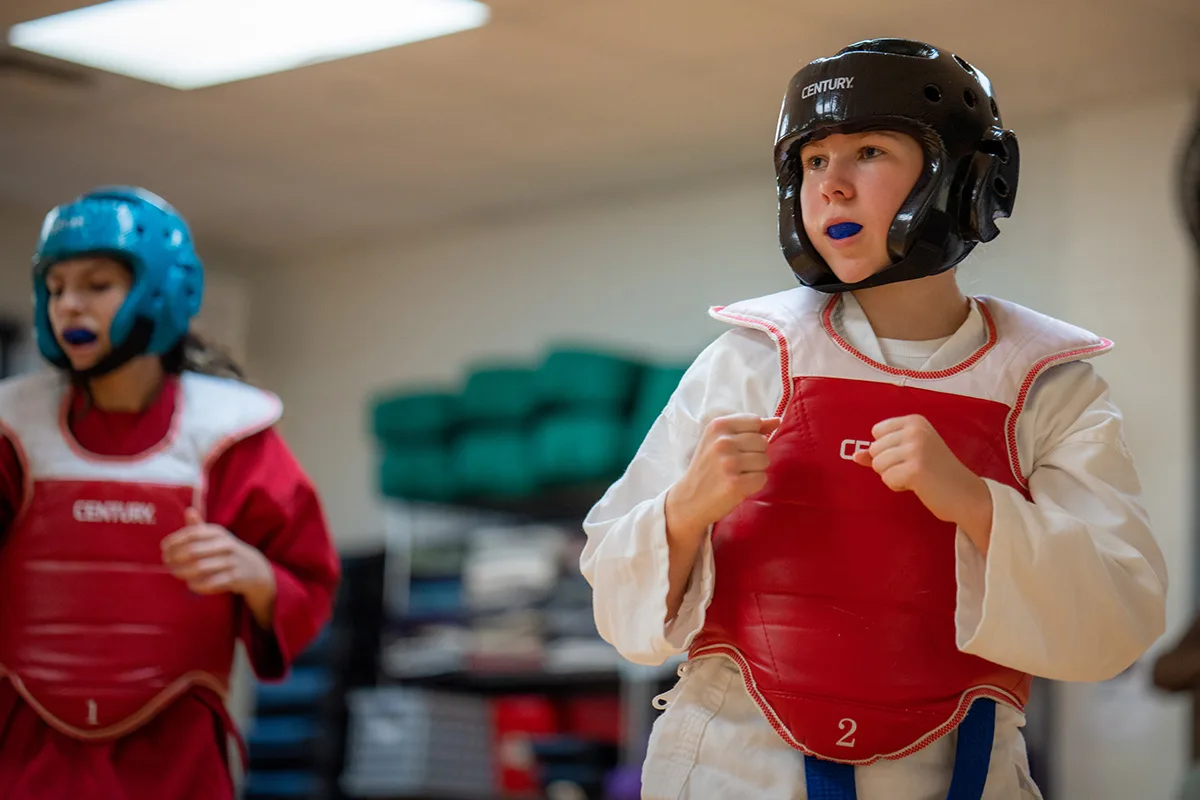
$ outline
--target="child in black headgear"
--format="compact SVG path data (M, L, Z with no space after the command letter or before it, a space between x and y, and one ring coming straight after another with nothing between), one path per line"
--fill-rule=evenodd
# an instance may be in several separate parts
M953 269L1011 213L1018 183L1018 139L1003 125L988 78L962 58L921 42L885 39L860 42L808 65L793 78L783 103L775 149L782 251L803 287L713 310L711 315L734 326L697 358L625 474L588 515L581 567L595 590L595 615L602 635L632 661L653 664L687 651L681 682L662 698L643 773L646 798L852 798L898 800L1037 798L1020 730L1032 676L1078 681L1104 680L1126 669L1163 632L1167 569L1149 526L1119 413L1087 359L1110 350L1111 341L1012 303L962 294Z

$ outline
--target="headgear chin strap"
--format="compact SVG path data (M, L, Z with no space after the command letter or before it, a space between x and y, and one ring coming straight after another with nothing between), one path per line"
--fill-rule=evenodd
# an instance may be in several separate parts
M74 379L86 382L109 374L145 353L153 332L153 325L149 320L140 317L135 320L129 336L119 345L113 348L93 366L82 370L78 370L69 364L66 368Z

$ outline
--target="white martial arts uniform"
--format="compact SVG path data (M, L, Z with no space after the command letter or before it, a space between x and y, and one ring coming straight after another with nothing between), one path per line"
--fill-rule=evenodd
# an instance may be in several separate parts
M1068 681L1097 681L1113 677L1141 656L1165 628L1166 565L1140 501L1140 485L1123 436L1121 414L1108 397L1108 387L1087 362L1077 361L1047 368L1034 382L1016 429L1019 456L1033 502L1010 487L988 480L994 508L989 553L986 560L960 530L956 543L957 604L955 614L958 647L962 651L1042 677ZM773 417L781 399L780 359L775 342L767 334L738 326L722 335L697 358L625 473L590 512L583 526L589 540L581 558L582 571L594 589L595 618L601 635L630 661L653 666L686 651L703 626L715 579L712 546L705 538L678 616L667 622L668 556L663 507L667 490L683 475L706 425L716 417L741 412ZM732 661L717 655L685 664L678 685L664 697L668 708L655 724L642 777L644 798L805 800L803 756L783 741L759 711ZM853 295L844 294L832 319L836 330L860 354L894 367L931 372L957 365L986 343L988 327L974 300L968 320L950 337L925 343L878 339ZM942 800L949 786L957 736L951 733L913 755L856 769L859 800ZM1020 713L999 703L985 800L1041 797L1029 777Z

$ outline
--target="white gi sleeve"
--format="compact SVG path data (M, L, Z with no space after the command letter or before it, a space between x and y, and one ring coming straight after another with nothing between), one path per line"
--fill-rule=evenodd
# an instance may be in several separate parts
M1141 486L1123 435L1122 415L1109 398L1107 385L1085 361L1054 366L1036 381L1017 429L1019 452L1033 455L1029 484L1032 503L1012 488L988 480L994 507L989 551L985 559L960 530L956 540L958 591L956 618L958 646L963 651L1044 678L1071 681L1106 681L1132 665L1165 630L1166 566L1140 498Z
M686 650L703 626L705 613L712 596L714 572L711 544L706 536L699 551L691 580L678 615L668 622L666 603L669 586L669 552L666 536L664 505L667 491L685 472L705 427L715 418L736 413L755 413L767 418L774 414L782 393L778 352L773 340L759 332L737 327L719 336L692 364L663 412L650 431L626 471L589 513L583 526L588 540L580 559L581 571L593 588L594 614L599 634L631 662L655 666Z

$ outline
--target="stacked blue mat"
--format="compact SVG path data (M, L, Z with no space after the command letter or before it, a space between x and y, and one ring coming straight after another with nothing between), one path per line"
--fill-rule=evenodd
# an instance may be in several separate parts
M327 765L331 757L327 704L335 685L331 654L331 633L328 627L297 660L287 679L278 683L259 683L257 689L255 716L246 735L249 763L243 797L247 800L314 800L330 796Z

